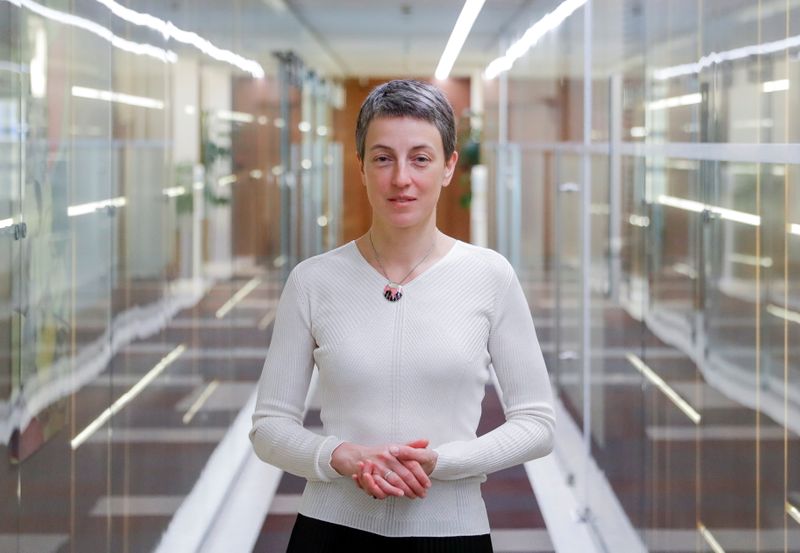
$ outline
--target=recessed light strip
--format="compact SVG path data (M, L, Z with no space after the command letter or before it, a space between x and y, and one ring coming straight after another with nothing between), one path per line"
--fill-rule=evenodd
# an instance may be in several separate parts
M126 94L109 90L101 90L78 86L72 86L72 95L78 97L120 103L144 108L164 110L164 102L156 99Z
M129 390L121 396L107 409L74 438L69 442L73 451L79 447L95 432L100 428L113 416L121 410L137 396L172 363L186 350L186 346L182 344L174 349L167 355L138 382Z
M259 277L255 277L247 283L216 312L216 317L219 319L223 318L233 307L241 301L262 282Z
M231 51L217 47L206 39L193 32L184 30L177 27L171 22L165 21L146 13L141 13L121 5L113 0L95 0L105 6L118 17L133 24L150 28L160 33L167 39L171 38L180 42L194 46L202 52L215 59L233 65L257 78L264 78L264 69L258 62L243 57Z
M707 204L682 198L665 195L661 194L658 198L658 203L683 210L699 213L707 210L720 216L721 218L753 226L759 226L761 222L761 217L757 215Z
M18 7L23 7L45 18L88 31L106 40L114 46L122 50L138 55L146 55L165 62L175 63L178 58L176 53L149 44L133 42L115 35L108 29L90 20L46 7L31 0L4 0Z
M126 205L127 201L125 197L112 198L112 199L69 206L68 205L67 214L71 217L83 215L95 212L101 209L111 207L122 207Z
M701 420L701 415L694 409L672 388L637 356L631 353L627 353L626 356L630 363L645 376L648 380L659 388L674 404L696 424L699 424Z
M447 79L467 37L486 0L466 0L459 16L456 22L440 59L435 72L435 78L439 80Z
M759 56L778 52L800 46L800 35L772 42L746 46L717 53L713 52L694 63L678 65L654 71L654 78L658 80L664 80L680 76L699 73L702 69L724 62L747 58L755 59Z
M557 8L540 19L527 30L522 37L509 47L504 55L492 61L483 72L486 79L493 79L501 72L509 70L515 61L521 57L542 38L545 34L559 26L562 22L579 8L585 4L587 0L564 0Z
M778 80L772 81L767 81L763 83L762 88L763 92L768 93L774 92L785 91L790 89L790 83L789 79L782 79Z

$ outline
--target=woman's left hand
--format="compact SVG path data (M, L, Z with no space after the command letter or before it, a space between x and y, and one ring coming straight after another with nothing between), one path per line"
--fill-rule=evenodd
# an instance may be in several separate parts
M417 440L404 445L394 445L389 448L390 453L404 467L413 473L422 472L416 476L419 482L425 481L426 487L430 486L430 480L427 476L434 470L438 454L434 451L427 448L428 440ZM368 460L359 464L359 472L352 475L353 480L360 488L373 497L383 499L391 495L396 495L395 485L387 481L382 467ZM425 497L424 491L416 497Z

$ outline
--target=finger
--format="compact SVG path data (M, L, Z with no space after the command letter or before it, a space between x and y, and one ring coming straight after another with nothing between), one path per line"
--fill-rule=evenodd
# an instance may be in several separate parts
M428 447L429 443L429 440L425 439L419 439L411 442L408 442L406 445L413 448L424 448Z
M431 487L431 482L429 477L418 461L412 460L403 461L404 466L412 473L417 481L426 489Z
M362 464L362 470L359 476L362 487L367 494L379 499L385 499L387 495L377 484L372 476L373 466L371 462L367 461Z
M402 466L402 464L396 461L396 467L380 475L386 482L395 487L401 489L406 497L413 499L424 494L424 489L413 474Z
M350 476L354 482L359 488L363 490L363 488L360 482L358 474L354 474Z
M400 497L402 497L406 495L403 489L399 487L393 485L385 480L381 475L375 474L367 475L373 479L373 480L380 488L385 494Z
M389 466L394 473L389 476L389 482L398 487L403 487L401 484L405 485L408 489L403 488L406 493L409 497L424 497L426 493L424 481L418 478L417 474L408 469L405 464L395 459Z

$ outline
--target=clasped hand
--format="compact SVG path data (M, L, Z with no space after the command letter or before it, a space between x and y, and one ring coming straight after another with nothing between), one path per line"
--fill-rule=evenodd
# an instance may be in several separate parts
M373 498L384 499L390 496L411 498L424 498L431 483L429 475L435 467L438 455L435 451L427 448L429 440L417 440L403 445L390 444L371 447L345 442L334 450L331 460L332 467L342 475L350 475L357 486Z

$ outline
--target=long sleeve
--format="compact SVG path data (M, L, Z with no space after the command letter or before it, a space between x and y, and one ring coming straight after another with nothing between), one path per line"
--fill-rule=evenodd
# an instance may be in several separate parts
M484 435L468 441L453 441L435 447L439 457L431 478L442 480L452 480L494 472L546 455L552 451L555 421L550 384L540 346L538 342L529 308L520 284L512 268L508 266L510 273L504 292L500 294L494 313L488 341L488 350L502 393L506 422Z
M249 434L255 452L260 459L293 474L312 480L328 481L341 477L330 465L331 453L342 441L333 436L321 436L304 428L302 424L305 402L314 365L313 354L315 343L311 328L308 300L298 282L297 267L290 275L279 301L272 338L259 383L255 412L252 418L253 426Z

